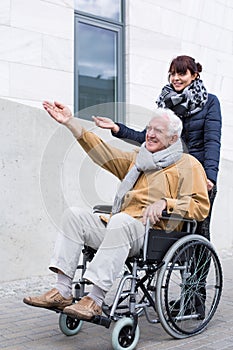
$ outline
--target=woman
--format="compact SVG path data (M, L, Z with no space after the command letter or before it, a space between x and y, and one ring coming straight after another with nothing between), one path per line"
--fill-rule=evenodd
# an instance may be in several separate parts
M209 230L210 218L213 202L216 195L216 185L219 166L221 139L221 112L219 100L215 95L208 93L200 77L202 67L200 63L196 63L193 57L182 55L173 59L169 67L168 76L169 84L164 86L156 102L158 107L168 108L172 110L181 118L183 125L182 138L187 148L189 153L198 159L204 167L208 180L207 184L211 205L209 216L203 222L199 224L198 232L209 239ZM110 118L93 117L96 125L103 128L111 129L113 135L119 138L135 141L142 144L145 140L146 129L140 132L129 128L123 124L119 123L114 123Z

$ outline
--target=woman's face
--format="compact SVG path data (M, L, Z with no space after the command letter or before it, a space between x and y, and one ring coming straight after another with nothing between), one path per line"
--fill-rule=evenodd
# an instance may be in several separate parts
M194 73L193 76L188 68L185 74L176 72L170 73L170 80L169 78L170 83L173 87L175 91L179 92L181 91L188 86L196 79L197 75L197 73Z

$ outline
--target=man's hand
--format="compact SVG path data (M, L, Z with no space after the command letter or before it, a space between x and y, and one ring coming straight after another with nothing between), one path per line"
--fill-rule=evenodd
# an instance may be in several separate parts
M104 129L109 129L116 133L119 131L119 126L113 122L110 118L95 116L92 117L96 125L97 126Z
M167 205L166 200L162 199L148 206L145 210L143 216L143 223L145 226L148 218L149 218L151 224L153 225L160 221L161 215L162 217L162 211L167 208L166 207Z
M73 118L72 114L69 108L58 102L50 103L52 102L44 101L43 104L44 109L49 113L52 118L53 118L58 122L65 125L69 123L70 119Z

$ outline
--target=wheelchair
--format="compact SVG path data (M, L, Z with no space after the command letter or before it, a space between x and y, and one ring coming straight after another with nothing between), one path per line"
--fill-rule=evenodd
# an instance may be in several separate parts
M140 317L145 316L148 322L152 324L160 323L166 332L175 339L181 339L199 334L205 329L215 313L221 297L223 278L220 261L212 243L202 236L195 234L197 224L196 220L182 219L182 230L169 232L150 228L149 221L146 225L144 243L142 250L138 256L126 260L124 270L119 278L119 282L110 305L103 304L103 314L85 322L91 322L108 328L114 323L112 334L112 346L114 350L135 349L140 335L139 324ZM83 263L76 268L80 271L80 278L74 282L74 302L87 295L86 288L91 283L83 278L88 262L92 260L95 252L91 247L84 247L83 254ZM60 311L59 322L60 329L65 335L70 336L78 334L83 324L83 320L70 317ZM111 206L95 206L93 210L96 213L109 213ZM180 223L181 217L162 215L162 220L176 220Z

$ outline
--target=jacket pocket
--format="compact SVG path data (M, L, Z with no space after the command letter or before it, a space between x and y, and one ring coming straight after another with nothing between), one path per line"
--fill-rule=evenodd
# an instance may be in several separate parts
M178 192L178 174L174 174L165 173L166 177L167 197L173 198L177 198Z

